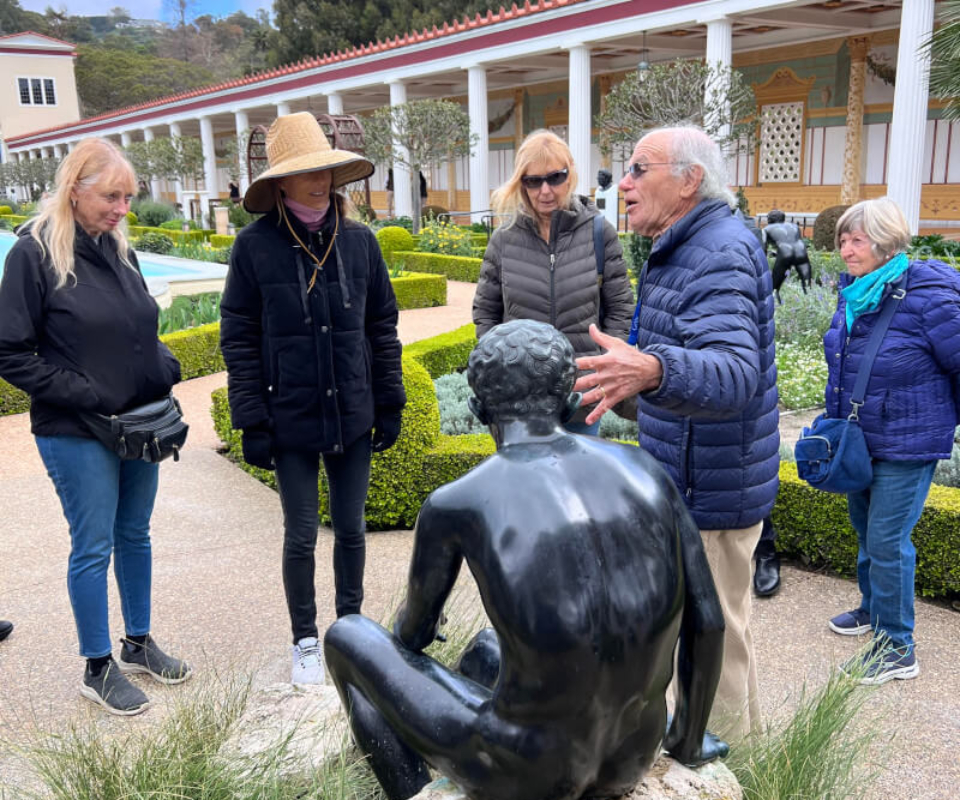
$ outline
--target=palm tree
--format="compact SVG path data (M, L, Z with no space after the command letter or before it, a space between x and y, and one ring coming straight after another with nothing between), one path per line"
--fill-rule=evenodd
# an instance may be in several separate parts
M927 45L930 49L931 57L930 90L933 97L949 101L943 112L947 119L960 120L960 0L946 0L941 7L939 16L941 25L935 30Z

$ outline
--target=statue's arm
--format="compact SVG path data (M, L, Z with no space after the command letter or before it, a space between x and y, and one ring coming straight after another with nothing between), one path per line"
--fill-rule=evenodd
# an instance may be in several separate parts
M404 646L415 651L421 651L431 643L436 636L443 607L457 578L463 559L458 537L453 534L455 526L444 523L443 515L437 512L428 499L421 511L416 524L406 597L397 614L394 633Z
M674 502L680 530L680 542L685 581L685 593L677 667L677 701L673 717L663 748L677 760L688 766L696 766L727 754L728 746L705 731L722 668L724 637L724 623L722 611L698 530L678 495Z

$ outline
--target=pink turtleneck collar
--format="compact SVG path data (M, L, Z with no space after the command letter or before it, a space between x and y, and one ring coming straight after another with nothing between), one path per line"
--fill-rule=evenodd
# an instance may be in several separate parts
M329 209L329 204L324 210L320 211L298 202L288 197L284 197L283 201L285 205L305 226L312 233L317 232L321 227Z

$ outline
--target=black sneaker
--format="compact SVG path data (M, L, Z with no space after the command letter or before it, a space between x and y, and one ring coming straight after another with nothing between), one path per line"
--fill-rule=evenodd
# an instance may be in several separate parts
M0 641L2 641L8 637L14 628L13 624L11 622L4 620L0 620Z
M88 664L85 670L83 681L80 688L80 694L87 699L101 706L112 714L126 716L138 715L149 707L149 701L146 695L136 687L121 673L116 662L112 658L97 676L92 675Z
M123 644L120 655L119 670L126 674L147 674L162 684L178 684L188 679L192 674L192 670L185 662L167 655L161 650L149 634L143 645L121 638Z

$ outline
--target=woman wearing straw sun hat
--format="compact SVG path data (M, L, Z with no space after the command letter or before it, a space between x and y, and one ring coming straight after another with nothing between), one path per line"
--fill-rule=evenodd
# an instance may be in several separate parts
M319 466L322 461L329 487L334 546L335 606L337 617L361 611L365 550L364 507L369 480L371 453L388 449L398 437L404 399L395 297L376 238L366 226L346 217L348 201L335 189L371 175L374 165L356 153L332 149L314 117L307 112L278 117L265 137L269 168L252 183L242 201L248 211L265 215L241 230L234 245L221 306L221 347L228 372L228 390L233 426L243 431L243 455L248 464L275 471L284 515L283 579L294 641L292 677L293 683L322 683L314 585Z

